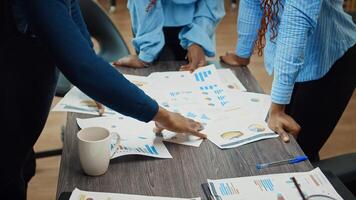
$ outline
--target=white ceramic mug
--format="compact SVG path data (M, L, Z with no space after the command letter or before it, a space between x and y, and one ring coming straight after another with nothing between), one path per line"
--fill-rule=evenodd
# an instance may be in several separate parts
M116 133L110 133L107 129L99 127L91 127L80 130L77 134L79 151L79 156L81 164L83 170L87 175L94 176L98 176L104 174L108 169L109 164L110 160L115 153L120 140L120 136ZM117 140L114 146L115 152L111 155L111 142L113 134L117 134Z

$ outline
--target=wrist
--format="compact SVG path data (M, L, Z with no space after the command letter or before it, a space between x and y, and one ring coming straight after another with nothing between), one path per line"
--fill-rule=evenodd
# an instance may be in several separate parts
M154 121L158 122L163 120L169 118L169 114L168 111L160 106L159 107L158 111L153 119L153 121Z
M285 105L281 104L272 103L270 107L270 114L274 115L275 114L284 113L285 111Z

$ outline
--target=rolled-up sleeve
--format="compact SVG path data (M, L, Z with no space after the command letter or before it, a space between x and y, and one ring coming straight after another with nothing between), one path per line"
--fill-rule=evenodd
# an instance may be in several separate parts
M206 55L210 57L215 56L216 51L215 44L215 31L218 24L221 20L224 15L225 15L224 2L223 0L201 0L197 2L196 11L194 15L194 18L191 24L186 25L181 31L179 35L179 39L181 40L181 46L186 49L193 44L197 44L201 46L204 50Z
M321 7L321 0L310 1L304 0L288 0L284 6L284 10L279 27L274 62L274 77L271 94L272 100L274 103L281 104L289 104L292 94L295 82L301 67L309 67L304 65L305 51L309 35L315 30Z
M47 1L39 0L28 0L26 3L26 9L31 27L48 48L55 60L58 67L67 78L75 85L92 98L117 111L125 115L147 122L153 119L158 110L158 104L133 84L131 83L121 74L104 60L97 56L85 37L81 32L77 25L70 16L67 3L63 0L51 0Z
M146 62L151 62L155 60L162 49L164 45L164 38L163 31L164 17L162 5L160 0L157 0L156 4L147 13L146 9L150 2L149 0L128 0L128 8L130 12L132 23L132 28L135 35L134 40L133 38L132 43L137 52L139 52L139 58Z
M240 0L238 15L238 27L237 25L238 40L235 53L240 57L245 58L250 58L253 53L254 46L260 27L262 16L262 11L260 5L260 0Z

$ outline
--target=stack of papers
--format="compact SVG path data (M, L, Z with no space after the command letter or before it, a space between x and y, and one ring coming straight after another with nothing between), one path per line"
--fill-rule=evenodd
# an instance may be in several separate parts
M80 190L76 188L72 193L70 198L69 200L96 200L199 200L202 198L174 198L164 197L150 196L136 195L126 194L112 193L92 192Z
M278 137L267 126L265 121L271 101L270 96L262 94L246 92L246 89L236 77L230 69L225 69L217 70L213 64L205 67L197 69L194 73L184 71L166 72L159 72L153 73L147 77L130 75L125 75L125 77L157 101L159 105L173 112L179 113L186 117L202 123L205 128L202 132L208 135L208 139L222 149L238 147L245 144L263 139ZM153 123L147 124L130 119L106 107L105 118L95 118L88 120L77 120L81 128L96 126L105 126L108 124L122 124L122 118L125 121L132 121L121 126L120 136L127 139L127 144L133 147L138 146L139 140L130 137L131 133L147 134L151 134L154 127ZM52 111L62 111L83 113L90 114L98 114L95 102L77 88L74 87L55 107ZM164 131L161 138L153 137L154 141L160 141L159 139L169 142L190 146L199 147L202 141L200 138L193 136ZM132 154L134 151L131 151L126 154ZM141 152L140 155L148 155ZM120 155L125 155L122 151Z
M254 200L256 199L273 200L303 199L302 198L291 178L294 177L299 185L306 198L317 195L321 199L333 199L342 200L342 198L336 191L319 168L317 168L309 172L286 173L282 174L275 174L256 176L236 178L215 180L208 180L208 183L210 191L215 200ZM332 198L324 198L321 196L327 196Z

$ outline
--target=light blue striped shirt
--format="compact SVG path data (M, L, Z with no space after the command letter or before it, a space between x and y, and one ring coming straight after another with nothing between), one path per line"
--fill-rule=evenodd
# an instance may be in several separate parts
M278 18L280 23L278 29L278 35L275 42L270 42L270 29L266 35L266 47L264 50L264 60L267 72L271 75L273 73L274 77L271 94L272 102L280 104L289 104L293 90L295 82L302 82L319 79L325 75L336 61L351 47L355 45L356 41L356 27L352 20L351 16L345 13L342 6L343 0L281 0L284 7L280 10ZM261 21L262 13L260 6L260 0L240 0L238 20L238 41L236 50L236 54L241 57L247 58L251 56L253 52L254 41L256 40Z
M132 41L134 47L139 53L139 58L144 61L151 62L156 58L163 47L165 42L162 27L174 27L183 26L179 36L181 46L186 50L192 43L199 44L203 48L207 56L215 56L215 44L214 37L216 27L225 14L224 5L224 0L158 0L155 6L147 13L146 9L149 4L149 0L129 0L127 5L130 12L133 32L135 33L135 37Z

